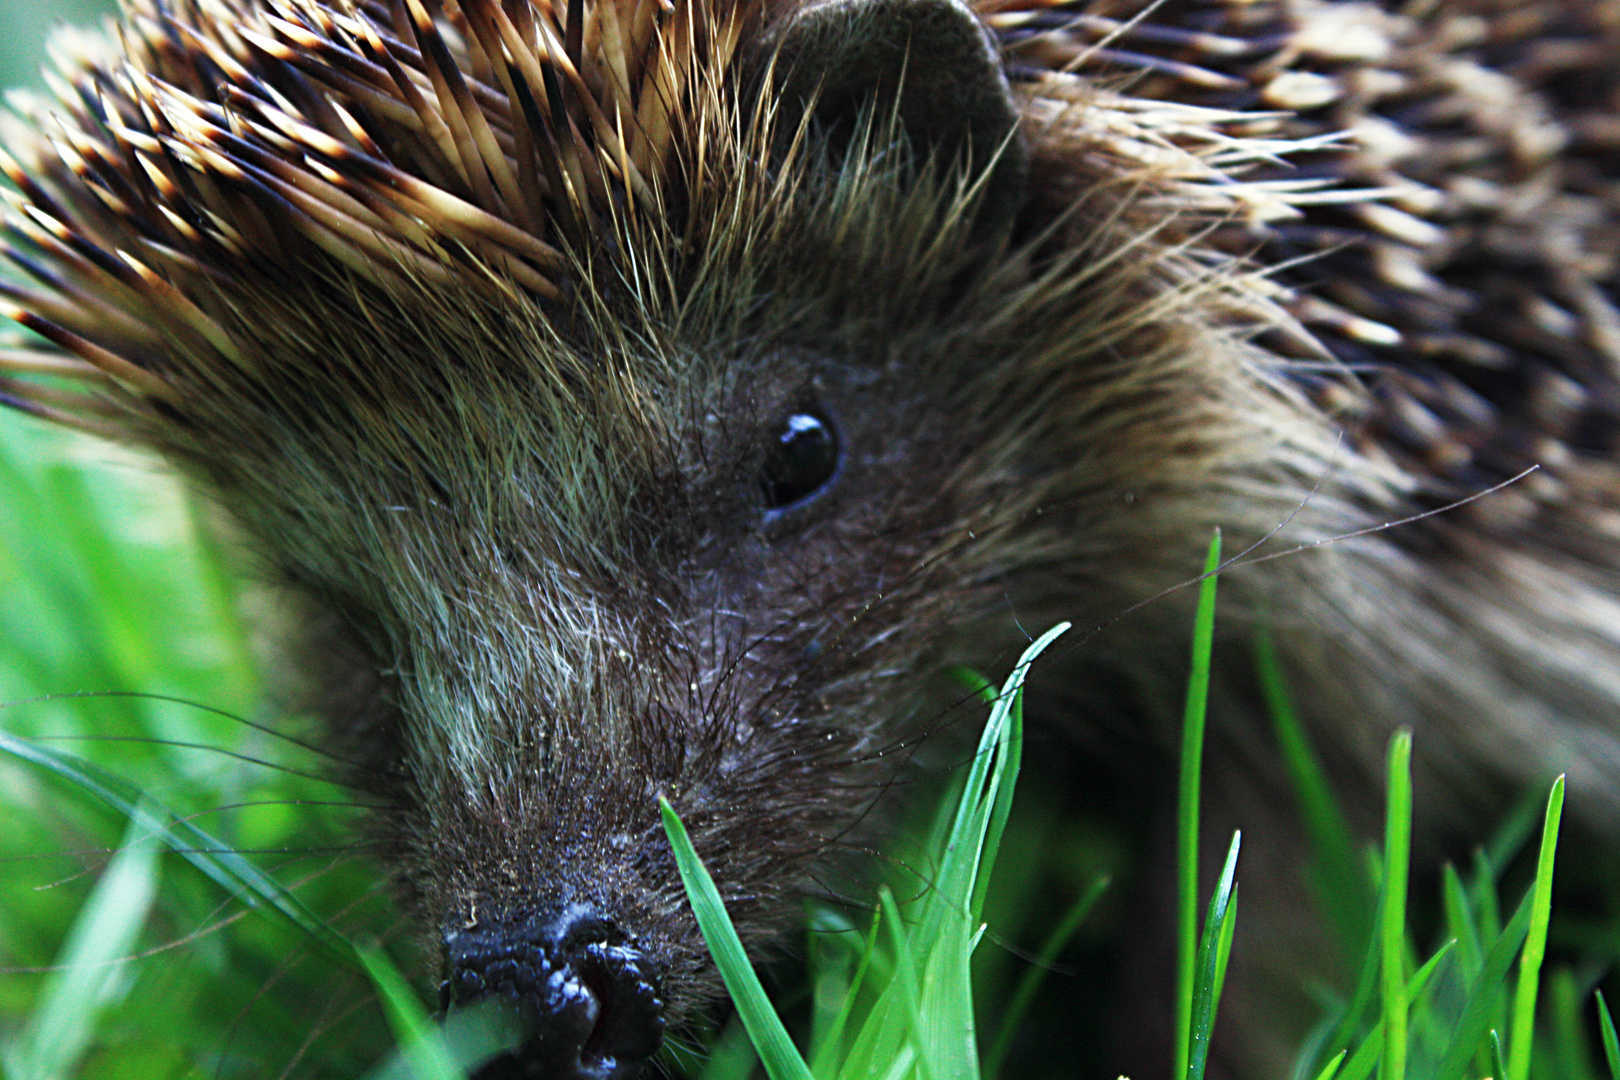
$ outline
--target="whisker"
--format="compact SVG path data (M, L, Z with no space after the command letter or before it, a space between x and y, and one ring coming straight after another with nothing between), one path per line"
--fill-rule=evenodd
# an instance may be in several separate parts
M206 703L182 697L149 692L120 690L101 690L42 695L0 703L0 709L34 704L53 703L82 699L130 699L151 701L180 705L210 715L225 719L351 768L361 768L360 763L345 758L328 748L304 740L269 725L258 722Z
M348 785L327 774L302 770L283 764L258 758L248 754L208 744L148 736L81 734L77 735L40 735L26 737L30 742L60 742L127 743L204 751L223 757L288 775L340 787Z

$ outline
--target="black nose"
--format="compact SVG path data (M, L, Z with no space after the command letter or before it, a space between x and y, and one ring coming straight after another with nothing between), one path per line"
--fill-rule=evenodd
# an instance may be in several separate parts
M664 1027L663 1006L651 964L613 923L586 905L571 905L559 911L453 923L443 932L447 977L441 987L441 1003L446 1009L496 997L516 1008L525 1037L521 1047L478 1070L479 1080L628 1080L661 1047Z

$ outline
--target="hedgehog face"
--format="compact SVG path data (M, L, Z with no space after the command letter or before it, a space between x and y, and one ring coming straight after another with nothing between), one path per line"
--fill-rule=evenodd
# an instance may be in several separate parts
M872 649L904 659L919 627L955 592L923 566L936 549L914 525L941 519L943 476L910 499L897 476L914 474L925 440L888 437L897 410L862 403L871 370L774 352L722 361L729 376L690 369L666 388L633 440L608 438L595 423L568 430L558 418L521 445L579 445L564 479L557 455L512 456L505 440L490 444L491 459L436 464L437 487L369 495L388 537L357 542L332 563L360 569L363 549L402 553L389 567L363 567L383 587L343 600L345 623L376 628L366 664L389 673L386 695L395 705L378 794L395 805L380 824L432 953L443 957L446 1004L510 994L530 1016L528 1056L559 1075L568 1054L596 1069L638 1060L657 1045L656 1025L686 1017L717 991L657 817L659 795L680 810L750 941L764 942L895 770L878 752L897 732L866 723L864 709L893 707L899 677L871 671ZM556 497L568 481L609 501L616 512ZM344 500L344 513L316 530L327 539L352 526L355 503ZM498 494L470 488L476 477L502 475ZM426 461L390 463L394 472L427 471ZM335 602L330 582L309 591Z
M718 993L704 947L688 911L655 807L661 795L678 807L749 941L766 942L897 768L880 754L899 729L868 724L865 710L903 702L910 677L871 670L873 649L905 661L953 591L924 565L938 550L908 526L939 518L941 476L925 498L896 497L895 474L913 472L924 441L875 437L904 416L863 406L848 369L777 353L726 364L743 388L716 403L712 371L675 388L628 464L600 447L572 464L601 472L606 495L623 510L614 529L594 507L567 521L555 504L543 518L531 507L557 489L552 457L526 466L509 460L498 508L392 495L391 550L441 553L411 598L371 595L345 619L384 628L390 642L371 651L371 666L386 668L398 742L376 765L393 808L380 824L431 952L442 957L445 1004L510 996L525 1019L525 1061L545 1075L618 1075L656 1049L661 1024L680 1021ZM465 555L446 561L446 530L454 527ZM467 463L468 476L487 475L495 462ZM915 542L876 542L883 535L917 535Z

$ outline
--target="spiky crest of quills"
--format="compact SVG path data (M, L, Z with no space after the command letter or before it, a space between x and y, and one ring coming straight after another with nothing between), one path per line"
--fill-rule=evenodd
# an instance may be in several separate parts
M750 0L518 3L417 0L132 0L115 40L65 31L56 40L55 104L25 100L5 135L7 257L44 288L0 284L10 315L55 345L0 348L0 399L15 407L106 435L141 438L177 393L168 363L182 350L220 377L247 354L194 286L286 263L289 244L311 243L363 279L441 281L476 259L539 298L564 299L580 287L564 254L614 216L657 220L673 208L678 129L713 98L754 29L785 11ZM1341 359L1405 369L1370 398L1323 379L1321 403L1357 424L1379 447L1452 498L1573 446L1605 452L1612 440L1602 372L1620 356L1620 319L1609 296L1615 256L1600 227L1615 190L1612 51L1620 34L1612 4L1547 0L1506 13L1484 0L1396 14L1366 3L1138 3L978 0L1032 124L1057 145L1068 129L1115 173L1140 176L1143 205L1223 217L1229 224L1205 248L1261 256L1274 269L1245 283L1278 299ZM1298 334L1283 354L1310 355Z
M658 212L659 184L670 150L670 116L702 51L725 63L740 31L741 12L701 20L695 6L475 4L445 9L435 4L226 3L134 5L117 31L123 61L100 55L106 43L81 35L57 40L71 52L57 96L76 113L69 124L35 113L40 129L25 163L2 162L21 194L8 193L10 230L45 259L10 250L11 258L54 291L5 289L16 305L8 312L77 359L8 353L10 369L80 377L113 398L31 388L13 402L60 419L104 430L110 412L172 397L172 389L152 349L165 334L212 349L220 366L249 362L230 334L175 285L282 262L292 232L365 279L389 285L403 273L431 286L453 276L457 259L479 259L538 297L559 299L568 288L558 243L589 229L620 200L633 212Z
M55 105L23 102L28 121L11 123L1 164L18 191L6 191L9 258L44 289L0 283L10 316L55 344L55 351L19 346L0 351L0 372L57 379L0 382L7 404L103 434L139 437L178 396L177 380L204 386L253 361L219 312L198 301L201 286L292 264L290 246L310 243L359 278L388 288L406 277L432 287L474 260L540 300L563 303L581 287L569 257L614 221L658 221L678 210L681 183L702 176L702 148L677 146L677 133L706 108L716 109L742 43L771 12L762 5L732 0L540 3L276 0L136 0L112 44L92 35L59 35ZM1033 122L1057 126L1074 122L1075 104L1108 92L1107 130L1086 132L1089 152L1143 177L1143 204L1262 221L1293 215L1300 204L1363 200L1368 195L1319 176L1238 182L1234 176L1255 163L1336 144L1333 132L1281 133L1278 113L1150 100L1099 90L1075 72L1142 68L1197 87L1230 83L1232 77L1114 47L1143 28L1045 1L979 4L981 17L1002 37ZM1231 41L1159 26L1149 37L1189 50L1231 53ZM196 368L176 379L182 355ZM1349 318L1351 332L1377 335Z

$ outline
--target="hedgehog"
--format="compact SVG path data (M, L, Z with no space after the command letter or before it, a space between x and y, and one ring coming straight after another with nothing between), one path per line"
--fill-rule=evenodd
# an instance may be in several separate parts
M1097 628L1044 662L1029 709L1112 771L1171 742L1189 625L1186 589L1214 528L1246 555L1225 570L1210 778L1215 820L1248 828L1245 877L1287 883L1297 846L1244 642L1267 625L1310 728L1347 792L1375 793L1384 744L1397 728L1415 730L1426 787L1464 829L1508 786L1568 773L1574 814L1598 830L1620 818L1620 483L1613 460L1620 413L1620 8L1603 0L794 0L128 0L107 33L63 33L52 99L20 100L5 128L4 313L31 333L0 352L0 400L17 411L157 451L220 511L254 571L288 599L288 630L346 781L376 804L370 835L448 1009L496 996L519 1008L524 1036L487 1075L627 1078L723 994L659 826L660 796L680 812L754 956L769 955L800 901L906 793L905 770L964 726L945 668L1004 669L1032 629L1064 619ZM1251 1075L1279 1074L1260 1024L1267 985L1304 962L1311 931L1256 889L1239 928L1230 1057Z

